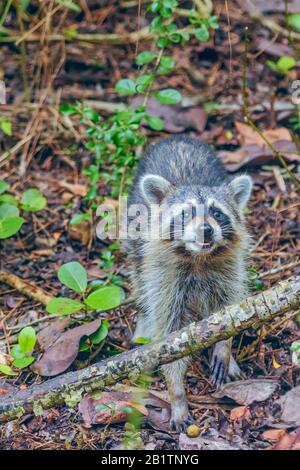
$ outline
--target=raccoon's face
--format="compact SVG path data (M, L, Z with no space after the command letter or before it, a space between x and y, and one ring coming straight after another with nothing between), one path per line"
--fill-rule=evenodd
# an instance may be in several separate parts
M165 179L157 175L145 175L141 181L141 191L144 198L150 208L159 206L160 214L161 238L169 242L174 249L183 254L213 254L218 252L217 248L233 245L237 240L243 228L243 212L251 193L252 185L251 178L247 176L238 176L229 183L216 187L200 187L196 186L176 188Z

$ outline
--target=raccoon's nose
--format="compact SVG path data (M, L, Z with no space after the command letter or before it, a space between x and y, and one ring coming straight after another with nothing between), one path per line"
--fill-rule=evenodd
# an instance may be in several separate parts
M200 229L203 234L204 240L204 242L208 242L212 240L212 237L214 232L213 228L210 224L206 223L200 228Z

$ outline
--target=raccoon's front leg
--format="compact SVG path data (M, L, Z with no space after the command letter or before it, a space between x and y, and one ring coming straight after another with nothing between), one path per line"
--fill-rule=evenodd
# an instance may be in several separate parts
M231 353L232 343L232 337L231 339L219 342L215 345L212 356L211 365L211 380L213 384L218 388L222 386L224 382L228 381L229 379L234 380L243 378L242 372L233 357Z
M188 359L182 359L167 365L161 367L166 380L171 406L171 415L170 426L173 431L183 431L193 420L189 412L185 393L184 380L186 371L188 364Z

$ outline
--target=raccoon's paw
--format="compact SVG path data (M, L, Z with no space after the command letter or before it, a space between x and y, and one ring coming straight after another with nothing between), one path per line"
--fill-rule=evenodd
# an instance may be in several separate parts
M228 376L227 374L226 382L230 382L232 381L245 379L245 377L243 373L235 360L231 354L230 361L228 371Z
M218 389L219 389L227 382L244 379L244 376L241 370L232 355L230 355L229 365L226 357L217 354L213 354L211 365L211 374L210 378L213 385Z
M214 352L211 360L210 369L211 371L210 380L212 384L216 389L220 389L227 379L229 368L229 363L228 359L226 355L225 356Z
M184 432L189 425L194 423L194 419L193 418L189 412L188 407L186 403L176 403L178 404L172 406L172 410L170 422L170 427L172 431L179 432Z

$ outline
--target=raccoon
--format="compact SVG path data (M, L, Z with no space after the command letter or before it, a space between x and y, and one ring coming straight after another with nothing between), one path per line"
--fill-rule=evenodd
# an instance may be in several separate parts
M185 136L178 136L162 140L149 146L141 160L129 199L129 207L146 207L149 211L146 220L147 230L151 222L160 227L159 237L152 237L144 233L139 224L136 231L140 236L129 238L125 244L130 264L130 278L140 312L133 338L147 337L154 341L160 339L193 321L197 321L229 305L242 301L247 295L247 281L246 260L249 249L249 236L246 229L243 212L250 196L252 187L251 178L245 175L230 178L222 164L205 142ZM171 405L171 429L183 430L191 421L185 396L184 379L189 359L182 359L161 368L167 384ZM217 343L212 353L211 366L211 380L216 387L220 387L224 381L241 377L240 369L231 354L231 339ZM158 208L167 207L165 212L151 211ZM129 224L134 218L128 217Z

